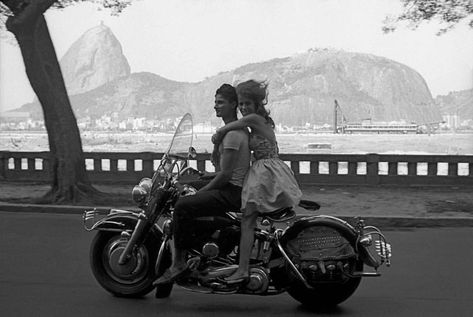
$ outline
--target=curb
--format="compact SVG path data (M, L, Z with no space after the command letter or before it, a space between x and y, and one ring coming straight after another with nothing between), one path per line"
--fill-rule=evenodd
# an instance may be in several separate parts
M394 227L405 228L413 227L422 228L449 227L473 227L473 217L437 217L433 218L404 216L396 217L388 216L360 216L364 220L366 224L379 227L390 228ZM135 207L103 207L60 205L19 204L6 203L0 202L0 212L14 212L60 214L81 214L86 210L91 210L95 209L102 212L108 212L111 208L128 210L133 211L140 211ZM335 216L350 223L354 222L356 215L350 216ZM314 216L314 214L298 214L297 217L303 217Z
M99 206L100 207L87 206L58 205L36 204L22 204L6 203L0 202L0 212L20 212L39 213L62 214L82 214L86 210L91 210L96 209L97 211L106 212L113 208L116 209L124 209L132 211L140 210L135 207L115 207Z

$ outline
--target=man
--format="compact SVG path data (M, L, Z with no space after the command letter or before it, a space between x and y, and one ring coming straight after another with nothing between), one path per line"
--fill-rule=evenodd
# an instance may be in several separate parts
M173 234L174 246L173 262L170 268L159 278L155 281L155 285L170 283L186 274L186 251L190 246L186 231L192 225L192 221L195 217L220 215L231 210L239 210L241 206L241 192L244 178L249 168L250 162L250 154L248 142L248 132L244 130L235 130L227 133L218 148L217 158L218 162L215 177L206 185L199 190L195 195L182 197L176 203L173 215L173 222L174 230ZM237 95L234 87L228 84L224 84L216 91L214 108L217 117L221 117L225 124L237 120Z

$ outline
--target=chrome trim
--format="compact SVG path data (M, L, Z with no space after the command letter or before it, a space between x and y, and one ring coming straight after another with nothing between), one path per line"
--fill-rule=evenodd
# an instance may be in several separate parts
M358 247L358 243L365 247L368 245L364 245L362 240L368 236L377 235L378 239L371 238L374 244L376 252L380 259L380 261L377 260L378 264L375 266L376 268L380 266L385 263L389 268L390 264L390 259L392 255L391 250L391 245L387 241L386 237L381 231L381 230L374 226L363 226L363 233L358 237L355 251L358 253L359 251ZM370 229L372 231L366 231Z
M166 235L163 239L158 254L155 266L155 274L157 275L159 271L160 267L160 264L162 260L166 246L169 240L169 237Z
M108 224L121 227L125 227L126 225L124 223L120 222L104 220L100 220L93 225L89 231L95 230L99 225ZM121 232L121 229L120 230Z
M381 276L381 274L377 272L352 272L354 273L350 274L345 273L347 276L352 278L355 277L377 277Z
M93 231L98 227L102 225L107 225L118 226L117 230L111 228L107 228L108 231L117 231L127 226L123 222L108 220L108 216L119 215L129 215L138 218L142 218L141 213L138 213L131 211L116 209L111 209L107 214L103 214L100 210L95 209L87 211L88 210L84 211L82 216L83 220L83 225L86 231ZM99 216L104 216L100 219L96 220Z
M108 215L120 214L125 215L125 214L132 215L138 217L139 215L142 211L138 212L134 211L123 210L119 209L111 209Z
M352 230L356 231L356 230L351 224L344 220L334 216L324 215L318 215L314 216L311 216L299 218L298 221L309 221L319 219L329 219L334 220L340 223L341 224L346 226ZM292 227L290 226L288 226L283 232L283 234Z

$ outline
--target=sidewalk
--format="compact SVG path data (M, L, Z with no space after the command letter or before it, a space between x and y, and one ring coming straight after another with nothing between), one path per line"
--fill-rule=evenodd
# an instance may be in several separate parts
M322 214L336 216L348 219L358 216L364 217L371 225L374 221L377 225L406 227L417 226L473 226L473 188L465 186L419 187L380 186L376 187L362 186L303 186L302 190L304 194L303 199L317 201L322 208L314 213L300 208L295 209L299 215L311 215ZM134 185L95 185L96 188L103 192L112 194L110 198L98 204L86 206L40 205L30 203L33 197L39 197L48 191L49 185L44 184L9 182L0 181L0 211L23 212L70 213L80 214L85 210L94 208L106 210L110 208L131 209L137 209L131 199L131 190Z

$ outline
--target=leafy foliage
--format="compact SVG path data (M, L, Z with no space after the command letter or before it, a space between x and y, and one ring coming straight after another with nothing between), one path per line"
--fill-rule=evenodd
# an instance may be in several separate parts
M386 33L394 31L399 23L406 22L411 29L416 29L420 24L426 21L437 20L441 22L444 27L441 27L437 34L440 35L448 31L462 21L466 20L469 26L473 29L473 0L401 0L404 8L403 12L398 16L394 17L390 16L386 17L384 22L383 31Z
M85 2L96 4L98 8L102 8L109 9L112 15L116 15L120 14L123 10L131 4L133 0L56 0L50 8L59 9L63 9L70 6ZM38 0L20 0L16 1L8 0L0 1L0 30L4 30L6 19L11 16L15 15L10 8L13 6L17 8L19 12L32 1L40 1Z

